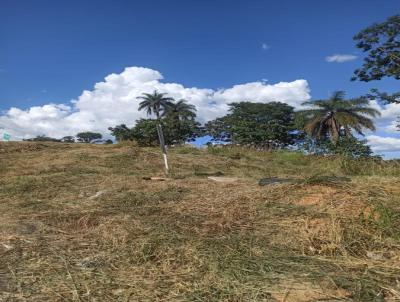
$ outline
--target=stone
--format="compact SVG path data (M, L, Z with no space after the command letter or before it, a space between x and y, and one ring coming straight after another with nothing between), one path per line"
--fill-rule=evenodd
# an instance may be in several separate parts
M209 176L208 179L218 182L227 183L231 183L235 182L239 180L238 178L230 177L221 177L213 176Z
M289 183L294 181L293 179L289 179L273 177L268 177L270 178L264 178L260 179L258 184L261 186L264 186L274 184L285 183Z

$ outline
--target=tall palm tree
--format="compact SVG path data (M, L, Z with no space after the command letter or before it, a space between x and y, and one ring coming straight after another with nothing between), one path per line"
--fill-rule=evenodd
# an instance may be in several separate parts
M194 105L190 104L185 99L181 99L177 101L178 102L168 104L165 108L163 115L172 117L179 120L193 120L196 116L196 108Z
M182 137L182 132L189 123L193 123L196 116L196 108L194 105L190 104L184 99L181 99L176 102L168 105L163 113L163 117L164 116L172 123L172 127L171 131L172 137L174 137L176 142L179 142L181 135Z
M172 105L174 99L166 96L166 93L159 93L155 90L152 94L147 93L143 93L142 96L136 97L143 100L139 104L139 110L146 109L148 115L155 114L157 119L157 123L156 125L161 149L163 156L165 167L165 174L168 175L169 171L169 167L168 163L167 154L164 137L161 124L161 115L165 112L166 108Z
M304 118L305 122L304 130L311 136L319 140L327 136L329 136L332 142L336 143L339 140L340 136L344 136L348 137L352 136L352 130L363 136L363 129L375 130L375 127L371 118L381 115L379 111L368 106L369 104L369 100L365 98L359 98L347 100L345 98L345 92L336 90L328 100L322 100L310 101L303 103L303 105L312 106L310 109L299 111L298 114Z
M138 110L146 109L148 115L150 115L155 114L158 121L159 119L160 121L161 114L165 111L167 107L171 105L174 100L173 98L165 96L168 94L164 93L159 93L155 90L152 94L147 93L143 93L142 96L137 97L137 99L139 99L143 100L143 101L139 103L139 107Z

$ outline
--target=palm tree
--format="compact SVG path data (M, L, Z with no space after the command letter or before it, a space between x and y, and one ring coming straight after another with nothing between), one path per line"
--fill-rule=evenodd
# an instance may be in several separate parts
M196 111L197 111L195 106L191 104L188 104L187 100L183 99L179 99L176 103L172 103L168 104L163 113L163 115L168 116L170 116L178 120L193 120L196 116Z
M363 129L375 130L375 127L371 118L380 115L379 111L368 106L369 104L369 100L365 98L359 98L347 100L345 98L345 92L336 90L328 100L319 100L306 102L302 105L312 106L312 108L304 110L298 112L299 116L303 117L305 121L304 129L307 134L319 140L328 136L329 136L333 143L337 143L340 137L341 136L352 137L352 130L363 136Z
M172 124L172 137L175 137L175 143L180 140L176 138L182 137L181 136L182 131L188 123L194 122L196 115L196 108L194 105L190 104L184 99L181 99L176 102L169 104L165 109L163 114Z
M170 97L166 97L167 93L159 93L155 90L152 94L147 93L143 93L142 96L137 97L137 99L142 99L143 101L139 103L139 106L138 110L146 109L148 115L150 115L155 114L158 121L159 120L161 116L164 111L165 111L167 107L171 105L174 100L174 99Z
M155 90L152 94L147 93L143 93L142 96L137 97L138 99L142 99L143 101L139 103L139 107L138 110L146 109L148 115L155 114L157 119L157 132L159 137L160 145L163 156L165 167L165 172L168 176L169 170L167 156L167 152L163 133L161 123L161 116L165 111L167 107L172 106L174 99L166 96L166 93L159 93Z

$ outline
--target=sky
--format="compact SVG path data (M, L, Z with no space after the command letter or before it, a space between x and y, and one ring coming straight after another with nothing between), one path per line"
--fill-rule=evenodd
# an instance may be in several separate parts
M90 1L0 0L0 132L7 132L16 140L44 134L55 137L75 134L80 131L98 131L109 136L108 127L123 123L131 126L146 113L137 111L138 95L156 89L177 98L185 98L198 107L199 122L225 115L228 103L248 100L260 102L283 101L299 109L302 102L312 99L326 99L334 90L344 90L350 98L368 93L372 87L388 92L399 90L399 82L389 79L367 83L350 81L354 70L362 64L363 53L355 47L352 37L363 28L400 12L400 0L341 0L331 1L309 0L305 1L283 0L278 1L244 0L228 1L224 0L114 1ZM372 105L382 111L382 116L376 120L377 132L366 132L366 137L375 151L389 158L400 157L400 133L395 131L395 121L400 112L400 105L383 106L373 101Z

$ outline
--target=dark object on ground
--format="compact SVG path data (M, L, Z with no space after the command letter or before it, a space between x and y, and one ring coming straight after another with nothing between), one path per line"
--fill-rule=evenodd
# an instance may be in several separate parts
M260 179L258 184L261 186L269 185L273 184L282 183L292 183L296 181L295 179L278 178L276 177L270 177L268 178L264 178Z

